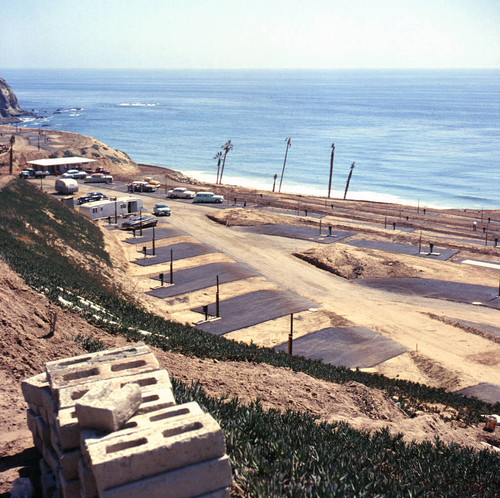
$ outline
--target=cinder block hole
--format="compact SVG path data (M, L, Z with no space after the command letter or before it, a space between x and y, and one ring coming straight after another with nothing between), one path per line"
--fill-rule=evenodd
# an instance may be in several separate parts
M145 403L158 400L159 398L160 397L156 394L151 395L147 396L146 396L141 399L141 402L144 403Z
M146 365L146 361L142 360L136 360L138 361L134 361L118 364L119 365L114 365L111 367L111 371L115 372L130 369L137 368Z
M177 410L168 412L161 414L155 415L150 417L150 421L153 422L166 419L169 418L187 414L189 413L189 409L185 408L184 408Z
M137 423L135 422L128 422L123 428L123 429L127 429L137 427Z
M123 383L121 386L122 388L125 385L133 383L137 384L141 387L149 386L151 385L155 385L158 383L158 379L154 377L150 377L148 378L139 380L132 382Z
M127 441L108 446L106 449L106 453L108 454L116 452L125 450L131 448L137 447L142 445L147 444L148 441L147 438L141 438L130 441Z
M63 380L66 381L76 380L78 379L99 375L99 369L97 368L92 368L92 369L81 371L70 373L67 374L63 376Z
M163 431L163 435L165 438L172 437L177 435L186 433L194 431L202 428L203 424L199 422L195 422L195 423L190 424L180 427L178 427L170 429Z
M125 353L137 353L138 351L136 347L129 347L131 348L126 348L118 352L114 351L115 352L110 352L104 353L103 352L102 357L111 357L119 355L120 356L124 354Z
M85 395L88 391L88 389L87 389L80 391L76 391L72 393L71 398L72 400L76 400L79 399Z
M71 414L71 418L77 418L76 411L72 411Z
M91 356L86 356L86 357L78 359L63 361L59 363L58 362L57 368L66 367L70 366L87 362L89 362L91 358Z

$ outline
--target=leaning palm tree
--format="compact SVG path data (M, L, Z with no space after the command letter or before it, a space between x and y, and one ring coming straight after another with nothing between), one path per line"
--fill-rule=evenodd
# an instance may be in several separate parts
M280 181L279 188L278 192L281 192L281 188L284 174L287 158L288 151L291 146L291 139L290 137L285 139L286 145L286 149L283 167Z
M220 174L219 180L219 184L223 183L222 182L222 178L224 170L227 155L229 151L233 150L233 145L230 139L220 148L224 151L222 168Z
M216 184L220 183L219 182L219 178L220 168L221 162L223 158L223 153L220 151L218 151L214 157L214 159L217 159L217 171Z
M347 179L345 192L344 195L344 199L345 201L346 197L348 190L350 181L352 176L353 170L355 166L355 162L353 162L351 166L349 174Z

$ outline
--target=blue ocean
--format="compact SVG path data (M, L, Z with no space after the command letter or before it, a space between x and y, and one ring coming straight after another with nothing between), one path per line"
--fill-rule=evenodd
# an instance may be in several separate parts
M32 70L10 69L0 73L14 90L22 107L44 117L25 121L21 126L59 129L96 137L112 147L125 151L137 162L172 168L201 179L215 181L217 166L214 156L229 138L235 147L228 153L223 182L271 190L274 174L280 177L286 149L286 138L292 138L281 191L320 195L327 195L332 142L335 146L332 195L342 197L351 163L356 162L347 198L387 201L425 206L500 209L499 117L500 113L500 70L139 70Z

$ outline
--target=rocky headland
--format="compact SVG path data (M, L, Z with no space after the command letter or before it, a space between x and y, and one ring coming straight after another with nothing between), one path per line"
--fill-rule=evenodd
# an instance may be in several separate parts
M20 106L17 98L14 92L4 79L0 78L0 124L8 124L20 122L20 117L31 116L31 112L23 110Z

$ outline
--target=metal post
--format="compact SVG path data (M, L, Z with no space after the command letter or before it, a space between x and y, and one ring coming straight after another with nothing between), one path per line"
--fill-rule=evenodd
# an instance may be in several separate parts
M396 222L393 222L393 230L397 229L396 228Z
M203 308L204 313L205 317L205 321L208 321L208 305L204 305Z
M142 210L140 210L140 234L141 238L143 236L142 225Z
M170 284L173 284L173 250L171 249L170 267Z
M147 247L145 246L143 246L144 261L145 263L147 251Z
M164 273L160 273L159 276L161 283L162 288L164 284Z
M216 279L216 283L217 287L216 294L216 317L220 317L220 307L219 298L220 294L219 293L219 277L217 274Z
M115 198L115 224L117 224L117 198Z
M322 226L322 221L320 218L319 227L319 235L321 238Z
M293 343L293 313L291 313L290 318L290 332L288 338L288 354L292 355Z
M332 227L330 224L328 228L329 230L329 236L332 236Z
M156 255L155 250L155 227L152 227L153 231L152 242L152 253L154 257Z

